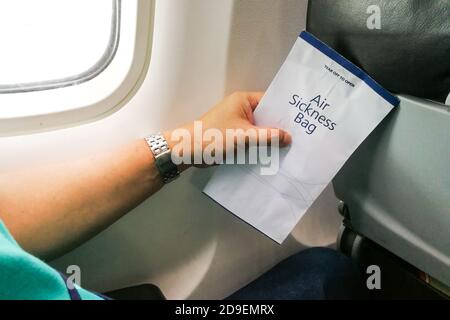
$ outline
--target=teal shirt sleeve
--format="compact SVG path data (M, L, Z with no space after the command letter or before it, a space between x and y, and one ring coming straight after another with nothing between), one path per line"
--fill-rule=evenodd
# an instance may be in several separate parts
M41 260L24 251L13 238L2 221L0 219L0 300L70 300L70 296L65 282L59 273ZM104 300L99 296L76 286L77 290L80 296L83 300Z

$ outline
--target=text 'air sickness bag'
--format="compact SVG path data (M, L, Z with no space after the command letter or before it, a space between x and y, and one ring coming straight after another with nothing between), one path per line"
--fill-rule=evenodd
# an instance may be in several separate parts
M278 171L272 175L261 175L260 165L225 165L218 168L204 190L206 194L234 214L279 243L283 242L304 214L355 150L393 108L398 105L399 100L383 88L364 72L309 33L302 32L284 63L254 113L254 118L257 126L281 128L292 134L293 142L289 148L280 150L279 165Z

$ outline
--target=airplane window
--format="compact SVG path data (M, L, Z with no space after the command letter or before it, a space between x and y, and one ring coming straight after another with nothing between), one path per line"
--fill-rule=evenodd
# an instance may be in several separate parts
M120 25L120 8L121 0L38 0L1 0L0 5L0 93L12 93L43 90L70 86L82 83L92 79L102 72L107 67L114 57L118 46Z

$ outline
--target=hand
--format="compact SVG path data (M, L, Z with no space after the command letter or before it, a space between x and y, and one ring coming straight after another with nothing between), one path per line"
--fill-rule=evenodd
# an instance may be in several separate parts
M167 132L164 134L173 152L175 151L181 155L185 155L185 159L195 160L195 154L202 155L207 149L213 139L205 139L205 133L214 131L214 137L221 133L223 140L220 147L216 146L212 152L214 154L221 152L224 157L229 153L235 151L240 141L244 141L247 146L253 141L259 144L269 145L275 142L281 147L285 147L291 143L292 139L289 133L281 129L273 128L255 127L253 113L257 107L264 93L262 92L236 92L226 98L220 103L212 108L197 121L177 129ZM234 137L227 136L228 129L233 129L235 133ZM184 136L189 135L192 139L180 139L180 133ZM205 164L204 158L200 163ZM196 165L200 165L197 158ZM210 151L211 147L207 150Z

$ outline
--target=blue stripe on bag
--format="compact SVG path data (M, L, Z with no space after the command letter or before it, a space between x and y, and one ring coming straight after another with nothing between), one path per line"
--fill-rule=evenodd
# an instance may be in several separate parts
M363 81L371 88L388 102L394 106L398 106L400 102L398 98L393 95L379 84L365 72L350 61L341 55L321 41L313 35L308 32L304 31L298 36L304 40L311 45L336 62Z

